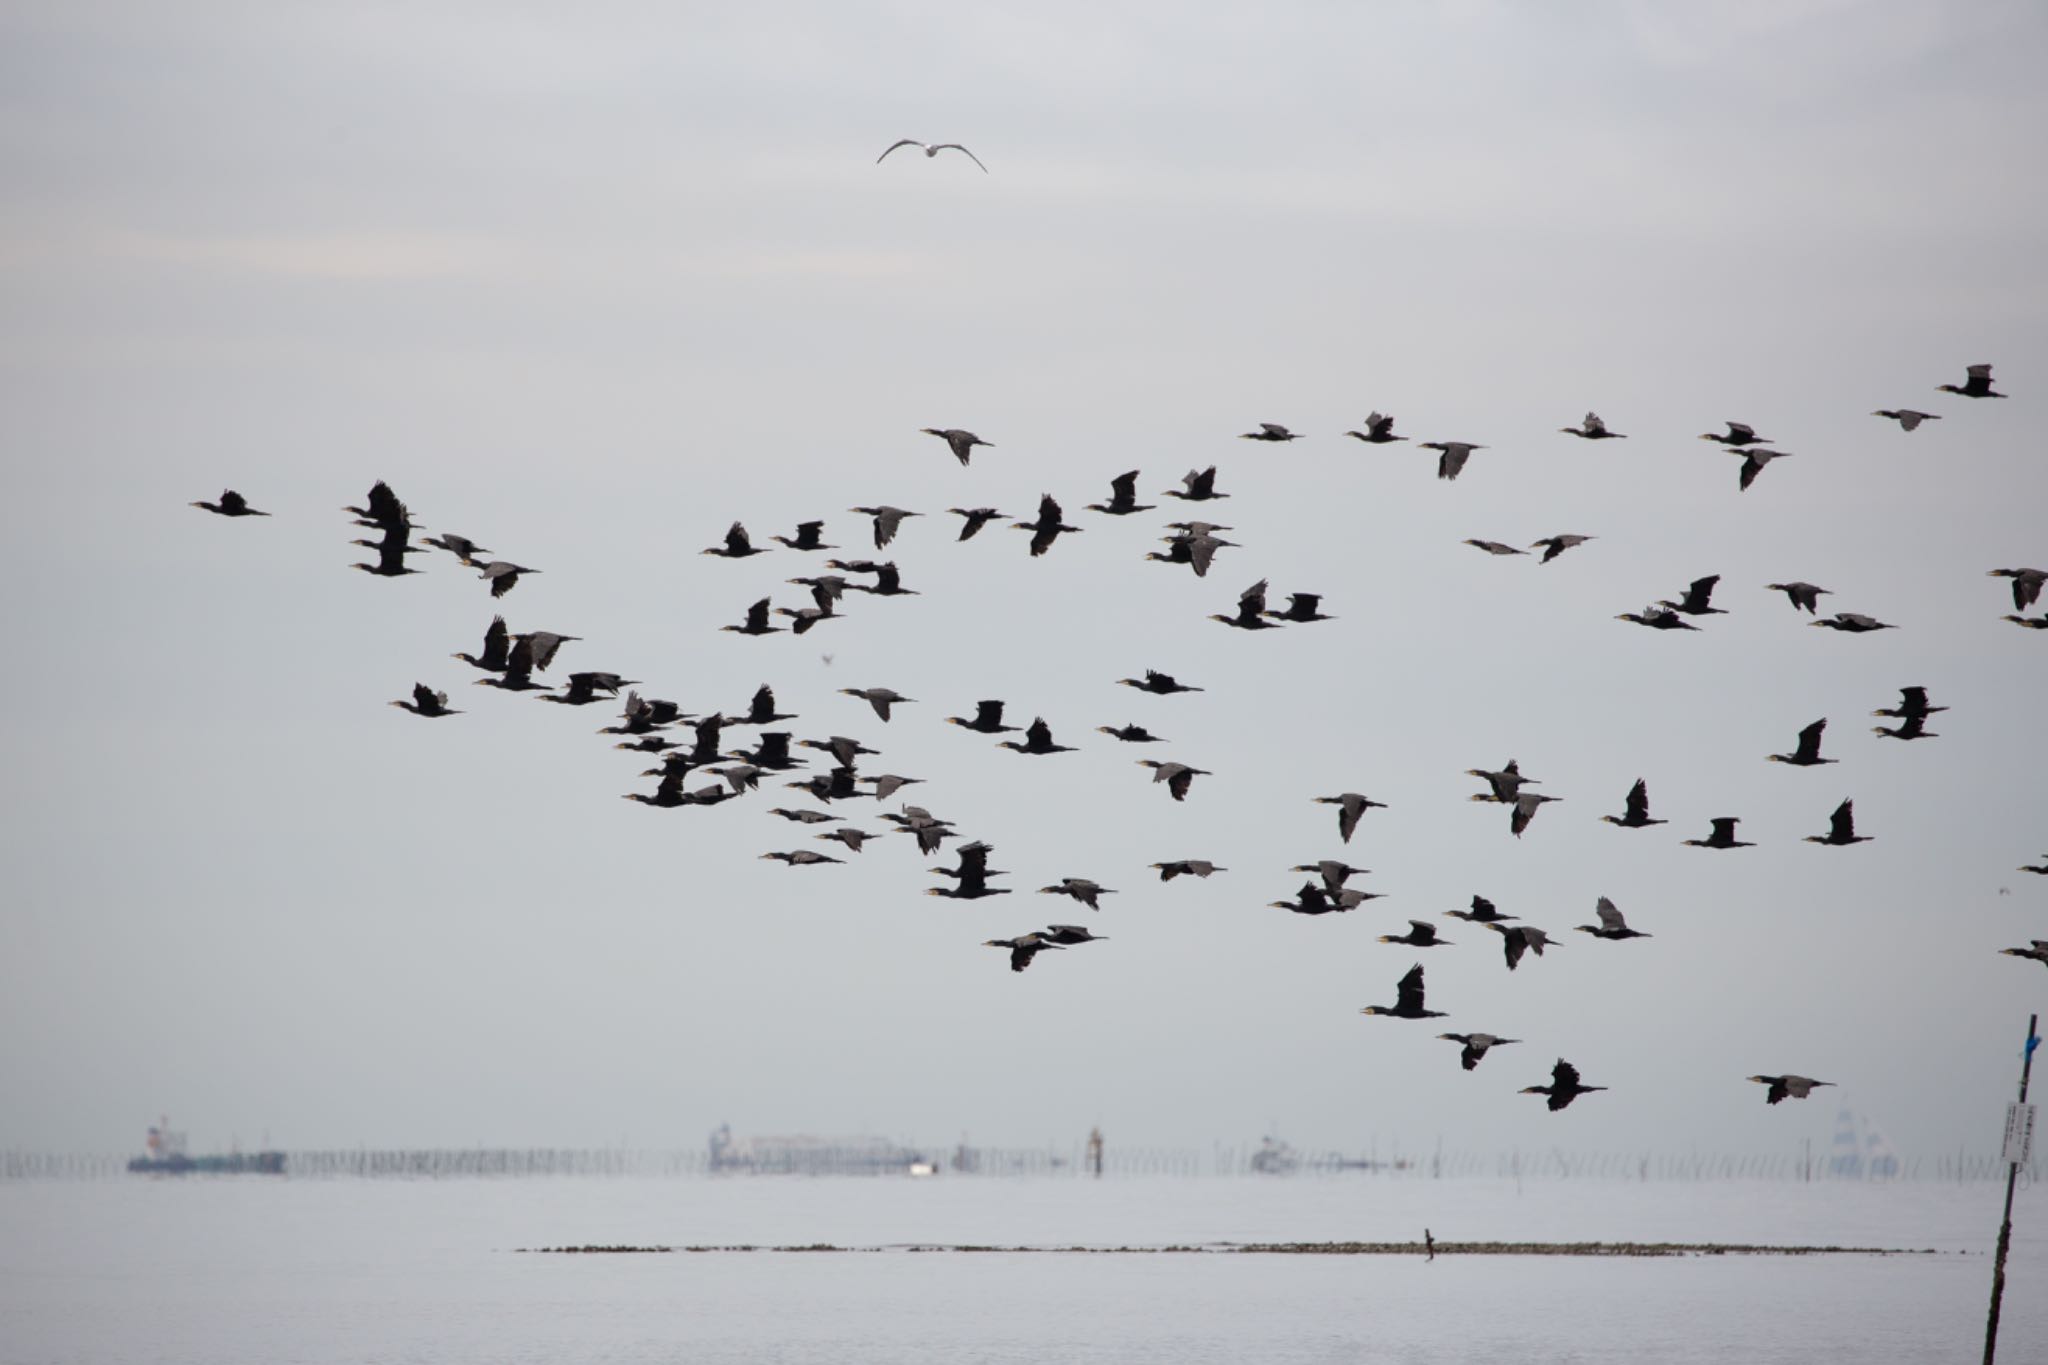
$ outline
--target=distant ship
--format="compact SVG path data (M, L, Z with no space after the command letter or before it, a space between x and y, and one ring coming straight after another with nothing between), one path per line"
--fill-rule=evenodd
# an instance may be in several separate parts
M185 1134L169 1129L167 1117L148 1129L145 1145L148 1154L130 1160L126 1169L131 1173L168 1174L239 1174L248 1173L282 1175L285 1170L285 1155L280 1151L240 1152L191 1156L185 1151Z

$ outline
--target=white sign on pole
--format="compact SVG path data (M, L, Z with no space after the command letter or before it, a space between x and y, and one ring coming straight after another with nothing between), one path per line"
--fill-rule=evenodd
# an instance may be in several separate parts
M2008 1106L2003 1145L2003 1162L2011 1166L2025 1166L2030 1160L2036 1108L2035 1104L2012 1102Z

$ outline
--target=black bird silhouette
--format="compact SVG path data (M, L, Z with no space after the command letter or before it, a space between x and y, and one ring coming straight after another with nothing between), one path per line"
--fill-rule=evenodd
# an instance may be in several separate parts
M1897 627L1860 613L1838 613L1828 618L1824 618L1807 623L1812 626L1829 628L1844 633L1867 633Z
M749 535L742 523L735 521L728 529L722 545L706 548L700 552L707 555L738 559L764 553L765 549L752 545Z
M1506 965L1510 971L1514 971L1526 951L1533 951L1540 957L1547 946L1554 946L1554 941L1549 939L1545 931L1526 925L1486 921L1486 927L1502 935Z
M1135 724L1128 724L1122 727L1096 726L1098 732L1108 734L1123 742L1132 743L1142 743L1165 742L1163 738L1152 734L1143 727Z
M985 734L1014 732L1019 728L1002 724L1002 719L1005 703L1001 700L983 700L977 702L975 716L971 720L956 716L945 717L945 722Z
M983 946L994 946L1010 950L1010 967L1013 972L1023 972L1031 963L1037 953L1048 948L1063 950L1061 945L1049 942L1044 935L1035 932L1010 939L995 939L984 941Z
M195 501L188 505L219 515L229 517L263 516L268 517L270 513L256 510L248 505L243 495L232 489L225 489L219 496L219 502Z
M1986 572L1988 576L2003 577L2012 580L2012 596L2016 611L2023 613L2040 597L2044 584L2048 584L2048 571L2034 568L2002 568Z
M600 699L599 694L604 693L608 699L615 699L620 688L636 684L639 680L628 680L613 672L584 671L570 674L561 695L545 694L541 699L552 703L577 706L592 704Z
M1821 757L1819 751L1822 736L1827 724L1826 718L1822 718L1799 730L1797 746L1793 752L1784 754L1769 754L1767 760L1795 766L1814 766L1833 763L1838 761Z
M436 537L424 537L423 544L445 550L456 556L460 563L467 567L480 568L479 557L492 553L466 537L451 533L445 533Z
M1398 936L1380 935L1378 941L1384 943L1398 943L1419 948L1449 945L1451 941L1440 939L1434 924L1419 920L1410 920L1411 930L1407 934Z
M1445 912L1446 916L1483 924L1504 923L1518 918L1500 914L1493 902L1482 896L1475 894L1471 900L1471 908L1467 910L1453 910Z
M926 428L921 430L921 434L929 434L946 441L959 463L964 467L969 465L972 448L976 446L994 447L993 443L986 442L973 433L962 429L940 429Z
M1737 452L1744 456L1744 461L1739 473L1739 490L1746 491L1755 481L1764 468L1773 460L1787 457L1792 453L1760 448L1755 448Z
M1725 424L1727 428L1726 434L1712 433L1702 433L1698 439L1714 441L1733 448L1766 443L1771 439L1758 436L1753 427L1743 423L1730 421Z
M1462 471L1471 453L1488 447L1471 443L1453 441L1449 442L1421 442L1417 448L1437 450L1440 454L1437 476L1440 480L1455 480Z
M1832 813L1830 829L1827 835L1804 836L1804 841L1831 846L1844 846L1872 840L1870 836L1858 836L1854 831L1853 800L1845 798Z
M1182 685L1172 676L1147 668L1142 681L1128 678L1118 680L1119 684L1133 687L1157 695L1166 695L1188 692L1201 692L1204 688Z
M1796 611L1803 609L1810 615L1817 612L1817 600L1820 595L1832 595L1831 591L1802 581L1767 584L1767 590L1784 591Z
M415 683L410 701L394 700L387 704L426 718L437 718L462 713L447 707L447 693L435 691L421 683Z
M1624 434L1612 432L1596 413L1590 411L1586 413L1581 427L1568 427L1559 429L1561 433L1570 434L1588 440L1625 439Z
M1206 860L1196 859L1186 859L1153 864L1149 866L1161 873L1160 880L1166 882L1183 875L1190 875L1205 879L1216 872L1229 870Z
M1039 894L1056 894L1069 896L1093 910L1100 911L1098 897L1103 894L1116 894L1112 889L1103 887L1089 879L1068 877L1058 884L1039 888Z
M1901 701L1898 707L1873 710L1872 715L1902 719L1924 719L1931 714L1949 709L1945 706L1933 706L1929 704L1927 689L1923 686L1914 685L1900 688Z
M1107 504L1088 504L1087 510L1115 516L1123 516L1154 509L1154 505L1143 505L1136 502L1135 485L1141 471L1137 470L1131 470L1111 480L1111 498Z
M737 625L727 625L720 627L721 631L757 636L773 633L781 633L783 628L769 623L770 599L763 597L750 606L742 623Z
M482 656L471 655L465 652L456 652L451 656L486 672L502 672L506 666L510 644L510 635L504 618L500 615L495 617L485 633Z
M1768 1087L1766 1101L1768 1105L1775 1105L1787 1098L1806 1099L1814 1088L1833 1086L1835 1084L1797 1075L1787 1074L1783 1075L1753 1075L1745 1078L1752 1082L1764 1084Z
M1213 614L1208 618L1242 630L1260 630L1276 628L1273 622L1267 619L1266 602L1267 580L1261 579L1239 594L1237 610L1234 615Z
M1578 1095L1609 1089L1601 1086L1588 1086L1581 1084L1578 1070L1563 1059L1559 1059L1553 1068L1551 1085L1526 1087L1519 1093L1548 1095L1548 1108L1553 1112L1564 1110Z
M1873 732L1882 736L1907 741L1939 737L1937 733L1925 729L1926 718L1925 714L1915 714L1905 718L1897 728L1890 728L1882 726L1872 727Z
M1301 438L1283 425L1268 423L1259 423L1259 431L1241 434L1241 438L1267 442L1287 442Z
M1660 605L1645 606L1642 613L1620 613L1614 618L1662 631L1677 630L1698 631L1697 627L1684 620L1678 613Z
M1386 804L1375 801L1356 792L1345 792L1335 796L1326 796L1311 798L1313 803L1339 806L1339 830L1342 841L1348 844L1364 812L1373 808L1386 809Z
M1344 434L1370 444L1381 444L1407 440L1408 438L1392 434L1395 417L1374 410L1365 421L1363 431L1348 431Z
M1627 796L1625 812L1623 816L1604 815L1600 817L1602 821L1625 827L1638 828L1667 823L1666 820L1651 818L1648 813L1648 802L1646 780L1638 777Z
M1035 718L1025 732L1025 740L1021 742L1004 740L998 742L998 747L1003 747L1019 753L1038 755L1077 751L1071 746L1061 746L1054 742L1048 725L1042 718Z
M1735 826L1740 822L1738 817L1719 817L1711 820L1711 832L1705 840L1691 839L1680 841L1687 846L1720 849L1751 847L1756 845L1735 839Z
M482 566L478 577L490 583L490 593L494 599L503 597L515 587L523 574L536 574L541 571L506 561L493 561Z
M1050 494L1044 494L1041 499L1036 520L1028 522L1020 521L1011 523L1013 528L1032 531L1033 535L1029 545L1031 557L1041 557L1047 552L1062 532L1080 532L1083 528L1064 524L1062 507Z
M1622 914L1609 898L1601 896L1596 903L1596 915L1600 924L1575 926L1575 930L1589 933L1598 938L1619 941L1637 937L1648 937L1653 935L1634 930L1628 926Z
M1588 542L1597 537L1577 534L1561 534L1544 538L1532 543L1531 548L1541 548L1545 550L1539 562L1547 564L1569 549Z
M797 718L794 713L781 713L776 710L776 699L772 686L763 683L752 696L747 713L743 716L727 718L729 724L760 725L777 723L784 720Z
M1936 386L1936 391L1946 392L1972 398L2003 398L2007 395L1992 390L1992 364L1970 364L1966 368L1967 379L1963 386L1944 384Z
M770 537L787 548L805 552L830 550L838 547L822 543L821 534L824 523L821 519L799 522L796 527L796 536L792 538L776 535Z
M1307 623L1337 619L1320 611L1321 593L1290 593L1288 606L1282 611L1267 611L1265 615L1275 620L1293 623Z
M884 505L869 507L856 507L849 510L855 513L872 517L874 546L878 550L886 547L895 537L904 519L923 514Z
M950 514L962 516L965 520L957 538L961 542L971 539L987 523L1008 515L996 509L987 507L968 509L955 507L948 509Z
M1676 601L1666 599L1660 600L1659 605L1673 611L1688 615L1726 614L1725 609L1711 607L1710 601L1713 590L1720 580L1719 574L1702 577L1692 581L1683 597Z
M1397 1002L1391 1007L1374 1005L1361 1008L1360 1013L1410 1019L1446 1017L1444 1012L1428 1010L1425 1005L1424 968L1417 962L1401 979L1397 985Z
M1165 782L1173 799L1177 802L1185 800L1194 776L1209 775L1207 770L1196 769L1180 763L1142 759L1136 761L1141 765L1153 769L1153 782Z
M1203 501L1219 499L1230 496L1213 491L1218 467L1212 466L1200 471L1191 470L1183 479L1184 490L1165 489L1163 495L1189 501Z
M1466 1034L1446 1033L1438 1035L1439 1040L1457 1041L1463 1045L1461 1052L1461 1067L1467 1071L1473 1070L1492 1047L1515 1044L1521 1040L1480 1033Z

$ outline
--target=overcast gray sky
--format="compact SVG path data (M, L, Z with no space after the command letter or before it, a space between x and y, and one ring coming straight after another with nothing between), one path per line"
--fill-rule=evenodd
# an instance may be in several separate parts
M2048 999L2048 972L1994 951L2048 933L2048 882L2013 870L2048 851L2040 718L2048 635L2013 628L1999 566L2048 566L2037 414L2048 366L2041 175L2048 21L2035 4L1333 5L750 6L15 4L0 20L0 409L9 657L1 679L0 1144L115 1149L165 1109L203 1145L696 1144L708 1127L1067 1142L1099 1122L1116 1141L1202 1144L1277 1128L1305 1145L1780 1150L1831 1132L1837 1095L1914 1154L1994 1144L2027 1012ZM994 845L1016 895L956 906L895 835L839 868L788 869L754 855L819 843L763 812L795 792L676 812L625 804L644 764L591 733L614 709L568 710L477 688L461 663L494 612L484 586L442 554L396 582L356 574L344 505L383 477L421 520L542 570L501 603L514 628L575 633L556 669L618 669L693 711L734 710L772 681L798 735L862 737L923 803ZM861 601L803 640L717 632L813 557L700 558L737 516L760 538L821 515L832 543L863 549L858 502L921 509L892 550L917 598ZM1143 561L1185 469L1217 462L1235 541L1208 579ZM1335 622L1246 636L1207 622L1253 580L1322 593ZM1373 941L1416 916L1457 942L1426 956L1438 1024L1364 1018L1418 954ZM949 505L1028 513L1046 490L1086 529L1037 562L1006 527L957 545ZM1367 910L1313 920L1266 908L1327 855L1372 868ZM1509 976L1492 934L1438 918L1476 893L1570 941ZM1461 773L1514 756L1558 798L1519 841ZM941 722L995 696L1082 752L1027 760ZM1213 770L1179 806L1095 726L1134 720L1172 739L1152 753ZM1795 577L1901 628L1862 638L1812 629L1763 584ZM1669 636L1612 620L1712 572L1728 614ZM981 940L1084 919L1110 938L1012 973ZM1375 407L1415 438L1484 442L1459 481L1439 483L1430 452L1343 439ZM1738 494L1735 458L1693 437L1735 418L1795 453ZM1914 746L1871 736L1867 713L1917 682L1950 708ZM1557 1117L1522 1095L1561 1054L1610 1091ZM1767 1110L1745 1074L1793 1070L1841 1083L1813 1103ZM1570 531L1599 538L1546 567L1461 546ZM1115 522L1078 510L1129 467L1159 511ZM1605 893L1654 939L1611 945L1568 933ZM1347 849L1313 796L1351 789L1384 801ZM1798 771L1763 761L1821 715L1835 766ZM1598 823L1642 775L1667 826L1632 832ZM1463 1075L1442 1026L1528 1039ZM1072 874L1118 888L1099 915L1030 890ZM422 680L469 713L431 724L386 708ZM877 684L919 698L886 727L835 688ZM276 515L231 523L185 507L227 484ZM965 141L991 173L953 156L873 158L897 137ZM996 443L964 471L920 427L958 425ZM1161 700L1112 685L1149 665L1208 689ZM1809 847L1845 795L1873 844ZM1750 851L1684 849L1715 815L1740 815ZM1591 407L1631 439L1592 447L1556 432ZM1933 392L1992 360L2005 403ZM1162 887L1145 864L1186 856L1231 870ZM1867 414L1903 404L1944 415L1911 436ZM1278 448L1234 439L1264 420L1310 434Z

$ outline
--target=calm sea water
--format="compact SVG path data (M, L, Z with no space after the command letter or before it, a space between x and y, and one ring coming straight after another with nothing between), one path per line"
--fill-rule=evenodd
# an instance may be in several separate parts
M313 1181L240 1178L0 1183L0 1362L17 1363L555 1362L1376 1361L1455 1362L1919 1362L1978 1358L2002 1186L1937 1184L1508 1182L1328 1177L1086 1180L953 1178ZM522 1256L515 1248L571 1244L979 1244L1110 1247L1277 1241L1416 1239L1426 1225L1442 1240L1726 1241L1934 1248L1933 1256L1643 1259L1137 1255L716 1253L637 1256ZM2022 1190L2001 1337L2001 1360L2048 1362L2048 1197Z

